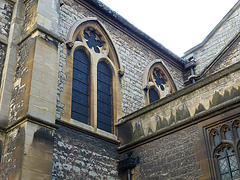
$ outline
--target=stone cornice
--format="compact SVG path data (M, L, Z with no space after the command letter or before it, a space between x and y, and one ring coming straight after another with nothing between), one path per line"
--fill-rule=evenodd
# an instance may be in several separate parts
M64 41L61 37L54 33L42 26L38 24L35 24L29 31L25 36L21 37L21 38L18 44L20 44L33 34L34 32L38 31L43 33L49 36L60 43L63 43Z

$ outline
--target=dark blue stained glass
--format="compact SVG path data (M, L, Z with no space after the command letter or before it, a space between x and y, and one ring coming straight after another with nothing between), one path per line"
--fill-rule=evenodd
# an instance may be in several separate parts
M98 122L98 128L107 132L112 132L112 126L101 122Z
M81 82L88 82L88 78L89 78L87 73L85 74L86 73L82 73L82 71L75 68L73 68L73 73L74 77L73 78Z
M164 91L165 89L163 85L166 84L166 80L164 78L164 74L161 73L160 70L156 69L154 69L153 74L153 76L155 80L157 85L160 86L161 90Z
M100 51L98 47L102 47L103 46L100 40L95 40L97 39L96 37L98 36L95 32L91 31L85 31L84 33L84 37L87 41L87 44L89 48L92 48L93 47L95 52L98 53L100 53Z
M228 127L227 129L226 127L225 131L224 135L225 133L225 138L228 140L232 140L232 136L231 131Z
M98 128L111 133L112 131L112 120L113 122L112 115L112 75L111 71L106 62L102 61L98 63L97 72L97 119L97 126Z
M88 122L88 116L83 115L77 112L72 111L71 118L77 120L78 120L83 123L87 124Z
M76 94L81 93L87 95L89 94L88 87L89 86L77 80L74 80L75 82L73 86L73 91L78 91L76 92L74 93Z
M160 99L160 98L157 91L153 88L150 88L149 91L149 102L152 103Z
M216 135L213 136L214 140L214 144L217 145L220 143L220 136L216 134Z
M88 56L84 50L80 49L79 49L74 52L73 70L73 74L72 95L72 111L71 118L87 124L88 123L89 111L89 82L90 68L90 64Z
M75 59L74 60L74 67L73 68L82 72L86 74L90 73L89 72L89 65L87 65L83 63L82 63L79 61Z
M100 71L98 74L98 75L97 79L101 82L105 83L106 84L110 84L112 80L110 76L109 78L109 76L105 74Z

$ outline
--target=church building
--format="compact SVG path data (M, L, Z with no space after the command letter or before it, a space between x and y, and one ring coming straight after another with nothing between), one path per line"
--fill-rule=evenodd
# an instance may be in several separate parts
M191 180L195 179L206 180L224 180L240 178L240 1L238 1L201 43L185 52L184 57L178 56L137 28L98 0L0 0L0 179L5 180L159 180Z

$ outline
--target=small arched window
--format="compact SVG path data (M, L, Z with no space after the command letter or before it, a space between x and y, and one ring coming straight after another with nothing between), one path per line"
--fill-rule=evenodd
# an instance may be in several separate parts
M102 61L98 63L97 70L97 123L98 121L97 126L98 128L108 132L112 132L112 74L110 68L109 68L107 63L103 61Z
M144 73L145 75L143 81L144 85L145 99L146 105L149 104L150 104L162 98L163 98L169 94L171 94L175 92L176 91L176 87L170 75L165 67L165 66L161 60L155 60L147 66Z
M73 69L73 75L72 96L72 109L71 118L87 124L89 123L89 90L90 92L89 86L90 82L89 84L90 65L89 58L85 51L81 49L79 49L74 52Z
M218 162L218 167L219 165L221 179L224 180L233 179L239 177L240 173L239 170L238 163L235 151L232 147L228 145L229 146L223 146L216 154Z

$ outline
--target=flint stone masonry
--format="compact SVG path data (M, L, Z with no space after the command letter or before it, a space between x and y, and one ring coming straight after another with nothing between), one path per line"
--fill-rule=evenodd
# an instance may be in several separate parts
M135 179L151 179L172 180L176 180L189 179L193 180L198 179L201 175L200 165L195 156L195 150L194 144L199 138L199 133L196 125L187 128L164 137L143 145L133 150L132 151L135 157L139 156L140 160L140 164L137 165L134 172L135 176Z
M196 73L197 74L201 73L201 71L211 63L216 57L228 44L232 39L235 36L239 33L240 25L240 10L239 8L234 11L212 36L203 46L196 50L185 55L186 59L187 59L193 56L197 61L197 65L195 69Z
M28 68L24 66L29 57L29 40L28 39L21 44L20 43L19 50L17 64L15 75L15 81L12 93L12 95L10 103L10 110L9 119L10 123L11 123L17 120L18 116L18 114L23 108L23 104L24 104L23 100L21 101L19 101L19 96L20 96L24 93L26 86L24 83L22 86L21 81L22 77L28 72Z
M27 34L27 32L29 32L34 25L35 25L37 17L37 2L39 1L35 0L29 0L25 2L25 14L24 18L23 29L22 27L23 32L22 34L23 36Z
M0 85L1 83L2 73L4 65L6 53L6 45L5 45L1 43L0 44Z
M1 34L6 36L7 38L9 34L10 27L12 16L13 9L13 5L9 3L10 2L4 0L0 0L0 36Z
M88 135L81 132L70 129L60 125L60 129L57 130L54 139L53 167L52 175L52 179L56 180L65 179L93 179L118 179L117 161L119 161L118 152L116 151L117 145L105 141Z
M15 174L19 169L18 169L21 162L22 157L18 155L22 154L23 150L23 148L21 144L24 140L24 128L20 127L14 129L13 130L6 134L6 138L4 146L3 154L1 163L1 179L3 180L7 180L14 176Z
M125 72L123 77L121 79L121 92L123 96L122 109L124 115L128 114L144 106L143 77L143 71L152 60L158 59L162 59L150 49L145 46L145 45L138 42L134 39L122 31L107 22L102 18L87 9L76 1L70 0L64 2L60 9L60 22L59 35L66 41L67 34L71 26L77 21L83 19L87 17L97 17L100 22L102 23L109 33L112 40L115 44L117 50L121 59L123 68ZM61 118L61 114L64 113L64 103L60 101L61 92L66 80L63 69L66 63L66 59L67 55L66 46L62 46L62 49L60 49L59 74L59 79L58 83L60 87L58 89L57 107L57 111L56 118L59 119ZM184 85L183 84L183 79L182 72L167 62L164 62L171 74L176 83L177 89L182 89Z

